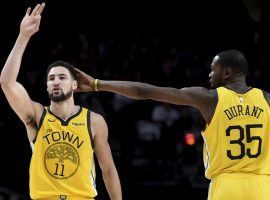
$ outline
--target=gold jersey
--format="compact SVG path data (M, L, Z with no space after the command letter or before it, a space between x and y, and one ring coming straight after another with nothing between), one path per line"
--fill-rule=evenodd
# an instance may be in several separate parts
M93 199L97 194L95 183L95 166L94 162L92 137L90 127L90 111L84 108L80 107L77 113L64 120L51 112L49 108L45 108L40 121L38 133L34 144L30 167L30 195L32 199L47 198L53 196L75 196Z
M232 173L236 172L241 173L246 173L266 175L270 175L270 111L269 106L261 89L253 88L243 94L239 94L224 87L221 87L217 89L218 101L214 115L210 123L202 133L204 140L204 154L205 174L207 178L211 179L222 173Z

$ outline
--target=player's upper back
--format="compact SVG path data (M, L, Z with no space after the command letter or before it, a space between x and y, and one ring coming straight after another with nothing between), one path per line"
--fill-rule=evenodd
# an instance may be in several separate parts
M256 88L252 88L244 94L239 94L224 87L217 88L218 101L214 115L209 125L202 134L205 141L205 151L204 158L206 170L206 175L208 178L212 178L220 173L226 172L230 173L235 172L245 172L259 174L270 174L270 153L268 153L270 150L270 127L269 123L270 117L270 112L269 105L266 100L263 91Z

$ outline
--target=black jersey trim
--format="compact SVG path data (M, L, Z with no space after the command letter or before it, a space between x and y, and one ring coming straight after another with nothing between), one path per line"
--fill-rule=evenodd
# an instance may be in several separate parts
M82 107L80 105L79 111L78 109L78 113L77 111L74 115L71 115L71 116L66 119L68 120L65 120L58 116L53 113L50 109L50 107L48 107L48 112L54 116L60 121L62 126L68 126L69 122L74 118L78 116L81 112L82 111Z
M91 116L90 118L91 114L91 110L88 109L87 112L87 127L91 142L91 145L94 150L94 140L93 135L91 129Z
M263 90L262 91L264 98L266 101L269 107L270 107L270 94L267 92Z
M222 86L225 88L231 91L232 91L237 94L242 95L246 94L248 92L253 89L254 89L254 87L250 87L243 93L238 93L232 89L229 88L225 86Z
M33 142L34 144L37 138L38 134L38 133L43 123L44 119L46 115L46 110L44 107L42 115L39 122L38 129L36 136L33 140Z

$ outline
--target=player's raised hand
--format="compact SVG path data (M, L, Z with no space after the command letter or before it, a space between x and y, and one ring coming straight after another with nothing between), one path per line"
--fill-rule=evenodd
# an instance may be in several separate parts
M20 29L20 33L25 36L30 38L31 36L39 30L39 27L41 19L41 14L45 6L45 3L41 3L43 4L37 4L31 13L31 9L30 7L28 8L24 17L21 22Z
M77 92L89 92L95 90L93 89L94 81L93 77L92 77L80 70L76 68L74 68L76 76L77 76L78 86L76 90L74 91Z

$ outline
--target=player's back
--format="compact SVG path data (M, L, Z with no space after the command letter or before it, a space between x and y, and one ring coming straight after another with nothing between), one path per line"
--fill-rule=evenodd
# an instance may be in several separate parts
M270 117L270 111L269 106L261 89L253 88L243 94L239 94L224 87L217 88L218 101L214 115L210 123L202 134L205 142L204 150L204 158L207 178L211 179L222 173L246 173L266 175L270 175L270 127L269 123Z

